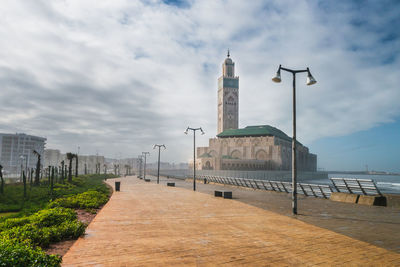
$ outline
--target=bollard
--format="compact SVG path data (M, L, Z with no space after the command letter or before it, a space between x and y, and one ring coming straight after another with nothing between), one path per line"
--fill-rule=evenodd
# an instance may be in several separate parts
M214 192L214 196L217 197L223 197L223 192L218 190L215 190Z
M224 191L223 196L223 198L228 199L232 199L232 192L230 191Z
M120 182L117 182L116 180L115 185L115 189L116 191L120 191Z

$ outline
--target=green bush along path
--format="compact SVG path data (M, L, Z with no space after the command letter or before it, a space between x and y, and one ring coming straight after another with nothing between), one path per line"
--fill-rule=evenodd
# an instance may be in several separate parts
M116 176L110 175L85 175L72 179L71 183L59 184L54 184L52 192L49 189L49 184L43 183L36 187L32 187L28 190L26 198L24 195L24 186L20 184L8 185L3 195L0 195L0 215L5 212L12 215L0 216L0 266L60 266L62 258L57 255L47 255L42 248L47 248L50 244L69 239L75 239L84 234L87 225L77 220L77 212L73 209L85 209L92 212L106 203L109 198L109 190L103 182L104 178L111 178Z

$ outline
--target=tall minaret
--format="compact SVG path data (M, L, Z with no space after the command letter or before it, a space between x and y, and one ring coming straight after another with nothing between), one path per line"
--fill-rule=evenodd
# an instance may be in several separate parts
M227 57L222 65L222 76L218 80L218 126L217 135L227 129L238 129L238 104L239 82L239 77L235 76L235 68L234 63L230 57L229 49L228 52Z

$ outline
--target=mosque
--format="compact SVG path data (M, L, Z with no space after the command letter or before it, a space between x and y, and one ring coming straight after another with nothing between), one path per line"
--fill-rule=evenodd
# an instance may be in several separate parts
M218 80L218 129L216 137L209 139L209 147L197 147L196 169L202 170L291 170L291 146L292 138L279 129L269 125L248 126L244 128L238 128L239 106L239 77L235 75L235 64L232 60L228 50L228 55L222 65L222 75ZM317 155L309 153L309 149L301 144L297 142L297 167L299 171L316 171L317 165Z

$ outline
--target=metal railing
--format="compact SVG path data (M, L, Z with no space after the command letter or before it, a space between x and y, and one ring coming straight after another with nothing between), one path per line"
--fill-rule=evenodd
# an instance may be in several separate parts
M248 179L264 180L285 181L290 182L292 174L291 171L263 170L255 170L251 171L239 170L196 170L196 175L201 175L227 177L243 178ZM328 179L328 172L307 172L299 171L297 174L298 182L300 182L318 179L319 180L324 179ZM179 178L189 177L193 177L193 170L185 169L176 170L176 169L169 170L165 169L160 170L160 175ZM151 170L156 174L157 169ZM150 168L148 171L151 172Z
M372 179L364 179L344 178L330 178L335 188L338 192L350 193L352 194L373 195L382 195L375 183Z
M196 179L200 180L207 179L208 182L212 182L227 185L231 185L245 187L255 189L273 191L289 193L293 192L292 191L292 183L290 182L277 181L263 180L247 179L243 178L227 177L204 175L199 175ZM333 190L329 185L321 185L313 184L297 183L297 192L306 196L309 196L325 198L329 198Z
M333 188L329 185L323 185L303 183L297 183L297 192L306 196L311 196L325 198L329 198L332 192L339 192L368 195L382 195L382 194L375 183L372 179L339 178L338 178L329 178L333 184ZM291 193L292 186L292 182L270 180L243 178L231 176L207 175L203 174L199 174L196 179L201 180L205 178L211 182L244 187L263 190L282 192ZM192 178L192 176L184 172L178 174L176 173L163 173L161 174L173 178L181 179Z

